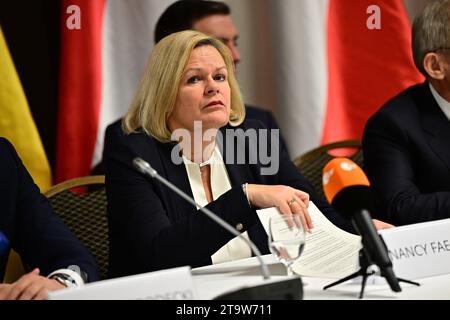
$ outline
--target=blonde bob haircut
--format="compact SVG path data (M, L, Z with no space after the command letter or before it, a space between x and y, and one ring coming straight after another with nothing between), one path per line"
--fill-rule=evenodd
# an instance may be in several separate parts
M168 119L174 108L180 83L187 64L194 49L201 46L210 45L217 49L224 60L228 74L227 78L231 94L231 108L229 120L229 125L236 126L242 123L245 117L245 109L240 91L235 77L233 60L228 48L219 40L196 31L189 30L171 34L160 41L154 48L150 56L136 94L122 124L125 133L130 134L141 129L161 142L170 142L171 133L167 123Z

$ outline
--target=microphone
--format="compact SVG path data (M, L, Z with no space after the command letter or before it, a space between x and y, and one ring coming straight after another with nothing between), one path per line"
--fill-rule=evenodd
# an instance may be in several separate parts
M351 160L346 158L334 158L323 168L323 187L326 198L337 211L347 218L352 220L354 226L362 238L363 250L366 250L367 266L360 267L367 267L372 263L376 264L380 269L381 275L385 277L391 288L395 292L400 292L401 288L399 284L399 279L395 276L390 258L389 258L386 246L384 242L377 232L373 223L368 209L370 201L370 184L363 170L355 163Z
M220 300L261 299L303 299L303 293L301 278L297 277L296 278L263 284L263 285L240 289L236 291L222 295L215 298ZM261 252L251 240L243 237L241 233L236 230L224 220L209 209L198 205L195 200L169 181L157 173L155 169L151 167L149 163L138 157L133 160L134 167L143 174L159 181L194 206L199 208L200 211L235 236L240 238L248 244L258 260L264 280L270 280L270 274L267 266L261 257Z

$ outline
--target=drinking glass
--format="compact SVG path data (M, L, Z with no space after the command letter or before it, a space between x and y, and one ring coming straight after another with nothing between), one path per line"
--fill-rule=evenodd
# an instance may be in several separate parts
M305 246L305 232L301 221L298 215L280 215L275 217L271 217L269 220L269 229L268 242L271 253L275 254L280 261L286 266L288 275L290 276L294 274L292 267L294 263L298 260Z

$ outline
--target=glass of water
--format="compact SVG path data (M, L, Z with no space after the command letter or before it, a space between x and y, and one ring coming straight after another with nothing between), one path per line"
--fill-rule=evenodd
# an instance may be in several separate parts
M290 276L294 274L292 266L299 258L305 246L305 231L298 215L280 215L275 217L271 217L269 220L269 229L268 242L271 253L275 254L280 261L286 266L288 275Z

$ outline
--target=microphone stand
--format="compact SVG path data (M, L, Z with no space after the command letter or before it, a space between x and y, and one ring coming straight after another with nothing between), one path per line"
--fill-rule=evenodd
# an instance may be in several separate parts
M359 252L359 261L360 269L357 271L343 278L323 287L323 290L325 290L349 280L359 276L363 277L362 279L361 290L358 298L362 300L368 276L375 274L375 270L369 270L369 267L375 264L370 257L368 250L363 246ZM399 282L403 282L415 285L420 287L420 284L416 282L397 277L396 278ZM380 268L380 275L386 278L384 273L383 268ZM384 241L382 237L380 237L384 245L386 246Z
M241 235L238 231L233 228L226 222L207 208L199 205L192 199L176 186L166 179L158 174L157 171L150 167L150 165L139 158L135 158L133 162L142 172L150 174L151 177L156 179L165 185L194 206L199 207L201 211L218 224L234 235L245 241L249 245L251 249L255 254L260 264L262 274L264 279L270 279L270 274L268 270L267 265L262 261L261 254L258 248L250 241L246 238Z
M277 282L267 282L262 285L252 287L248 287L220 295L214 299L218 300L232 300L255 299L280 299L280 297L284 299L303 299L303 286L300 276L294 278L284 279ZM207 216L232 234L246 242L253 252L258 260L264 280L270 280L270 274L267 266L261 257L261 252L252 241L242 236L242 234L236 230L220 217L207 208L199 206L195 201L180 189L169 181L158 174L156 170L151 167L149 163L140 158L135 158L133 161L134 166L141 172L159 181L175 192L184 199L196 207Z

